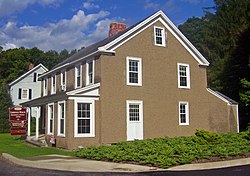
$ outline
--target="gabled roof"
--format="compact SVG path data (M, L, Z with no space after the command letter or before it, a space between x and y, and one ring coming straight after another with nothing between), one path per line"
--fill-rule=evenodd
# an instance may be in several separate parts
M52 70L42 75L41 77L43 77L53 72L58 70L63 67L73 64L77 62L88 58L95 55L107 53L115 53L115 49L117 48L138 34L157 21L160 21L177 39L188 51L196 60L199 64L205 66L209 66L209 63L202 55L192 44L180 31L170 20L164 13L164 12L160 10L160 11L157 12L125 30L120 32L113 36L107 38L101 41L82 49L77 53L66 59L54 67L53 66Z
M213 91L212 89L208 88L207 89L208 93L209 92L220 99L225 102L229 105L238 105L238 102L237 102L223 94L217 91Z
M27 76L34 71L40 67L45 71L49 71L48 70L43 64L40 64L36 66L35 67L24 74L19 77L15 80L10 83L9 82L9 86L11 86L15 84Z

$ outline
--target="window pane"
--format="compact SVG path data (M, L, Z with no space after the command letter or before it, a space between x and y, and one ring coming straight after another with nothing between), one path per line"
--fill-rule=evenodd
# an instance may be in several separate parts
M186 107L187 109L187 104L183 103L179 105L181 106L179 108L180 118L180 123L187 123L187 111Z
M140 119L139 114L140 116L139 109L139 104L130 104L129 107L129 120L132 121L139 121Z
M90 103L78 103L78 134L89 134L90 132Z
M27 99L28 97L28 90L26 89L22 89L22 97L23 99Z
M63 134L64 134L64 119L60 119L60 133Z

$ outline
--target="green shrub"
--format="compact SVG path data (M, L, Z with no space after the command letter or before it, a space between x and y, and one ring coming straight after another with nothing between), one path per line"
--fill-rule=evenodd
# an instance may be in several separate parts
M216 134L218 133L202 130L196 130L195 134L198 138L199 137L204 140L208 142L217 143L219 143L220 142L222 137L220 136L222 135Z
M167 138L169 137L161 138L141 140L137 140L132 142L121 142L114 145L108 146L92 147L80 149L76 154L77 156L85 158L100 160L106 160L118 162L131 161L136 162L140 164L148 164L161 167L162 168L167 168L175 165L191 163L193 161L197 159L207 159L211 157L223 157L239 155L241 154L250 152L250 141L246 137L248 136L249 132L219 134L203 130L197 130L195 136L183 137Z

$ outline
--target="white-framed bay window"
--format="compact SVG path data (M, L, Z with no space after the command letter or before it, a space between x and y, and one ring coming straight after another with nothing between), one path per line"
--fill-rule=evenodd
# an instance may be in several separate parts
M86 64L86 85L94 84L94 62L95 64L94 60L89 60L91 61L87 61Z
M126 59L127 75L126 73L127 77L127 85L136 86L142 86L142 60L141 58L133 57L127 57Z
M75 88L79 88L82 87L82 66L83 65L79 64L75 66Z
M180 101L179 104L179 125L189 125L189 103L185 101Z
M166 46L166 41L165 28L160 27L156 26L154 26L154 44L157 46Z
M178 69L177 67L178 71L178 88L183 88L190 89L190 68L189 64L178 63L177 65Z
M53 135L54 133L54 103L50 103L49 105L48 103L48 113L47 111L48 116L46 117L48 117L47 121L48 123L48 127L47 134L49 135Z
M74 137L95 137L95 101L92 99L75 99L74 104Z
M59 102L58 103L58 124L57 135L60 136L65 137L65 131L66 129L65 130L66 124L66 114L65 110L66 110L65 104L66 106L65 101L61 101Z

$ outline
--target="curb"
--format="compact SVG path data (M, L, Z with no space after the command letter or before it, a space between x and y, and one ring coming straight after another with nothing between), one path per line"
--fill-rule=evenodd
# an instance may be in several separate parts
M148 169L142 168L145 166L116 163L107 163L99 161L79 159L77 159L78 166L75 162L74 166L73 166L66 160L60 163L58 159L40 161L40 160L33 161L31 160L20 159L6 153L2 153L2 157L7 160L15 164L28 167L43 169L48 169L64 171L83 172L120 172L133 173L131 172L137 173L142 172L167 171L180 171L203 170L215 169L231 167L246 165L250 165L250 158L246 158L231 160L205 163L187 164L173 167L168 169L152 168L148 167ZM88 165L83 166L83 162L90 163L94 163L94 165L98 165L95 170L93 167L88 167ZM103 163L107 164L104 169L100 169L99 165L103 166ZM63 157L67 158L67 156L61 156L63 159ZM79 166L79 161L82 162Z
M204 170L215 169L231 167L246 165L250 165L250 158L241 158L243 159L238 159L222 161L212 162L204 163L188 164L177 166L167 169L169 171L183 171L200 170Z
M15 164L23 166L42 169L57 170L63 171L80 172L88 172L103 173L108 172L119 173L123 172L124 173L132 173L149 172L160 171L164 171L164 169L163 169L152 167L137 165L118 163L106 162L91 160L86 160L77 158L73 159L70 159L66 156L59 156L62 158L58 159L56 157L57 155L46 155L49 156L54 156L55 158L53 159L37 160L33 161L33 160L20 159L6 153L2 153L2 157L7 160Z
M17 158L11 155L6 153L2 153L2 157L7 160L15 164L28 167L36 168L47 169L47 166L40 163L38 163L35 161L31 161Z

